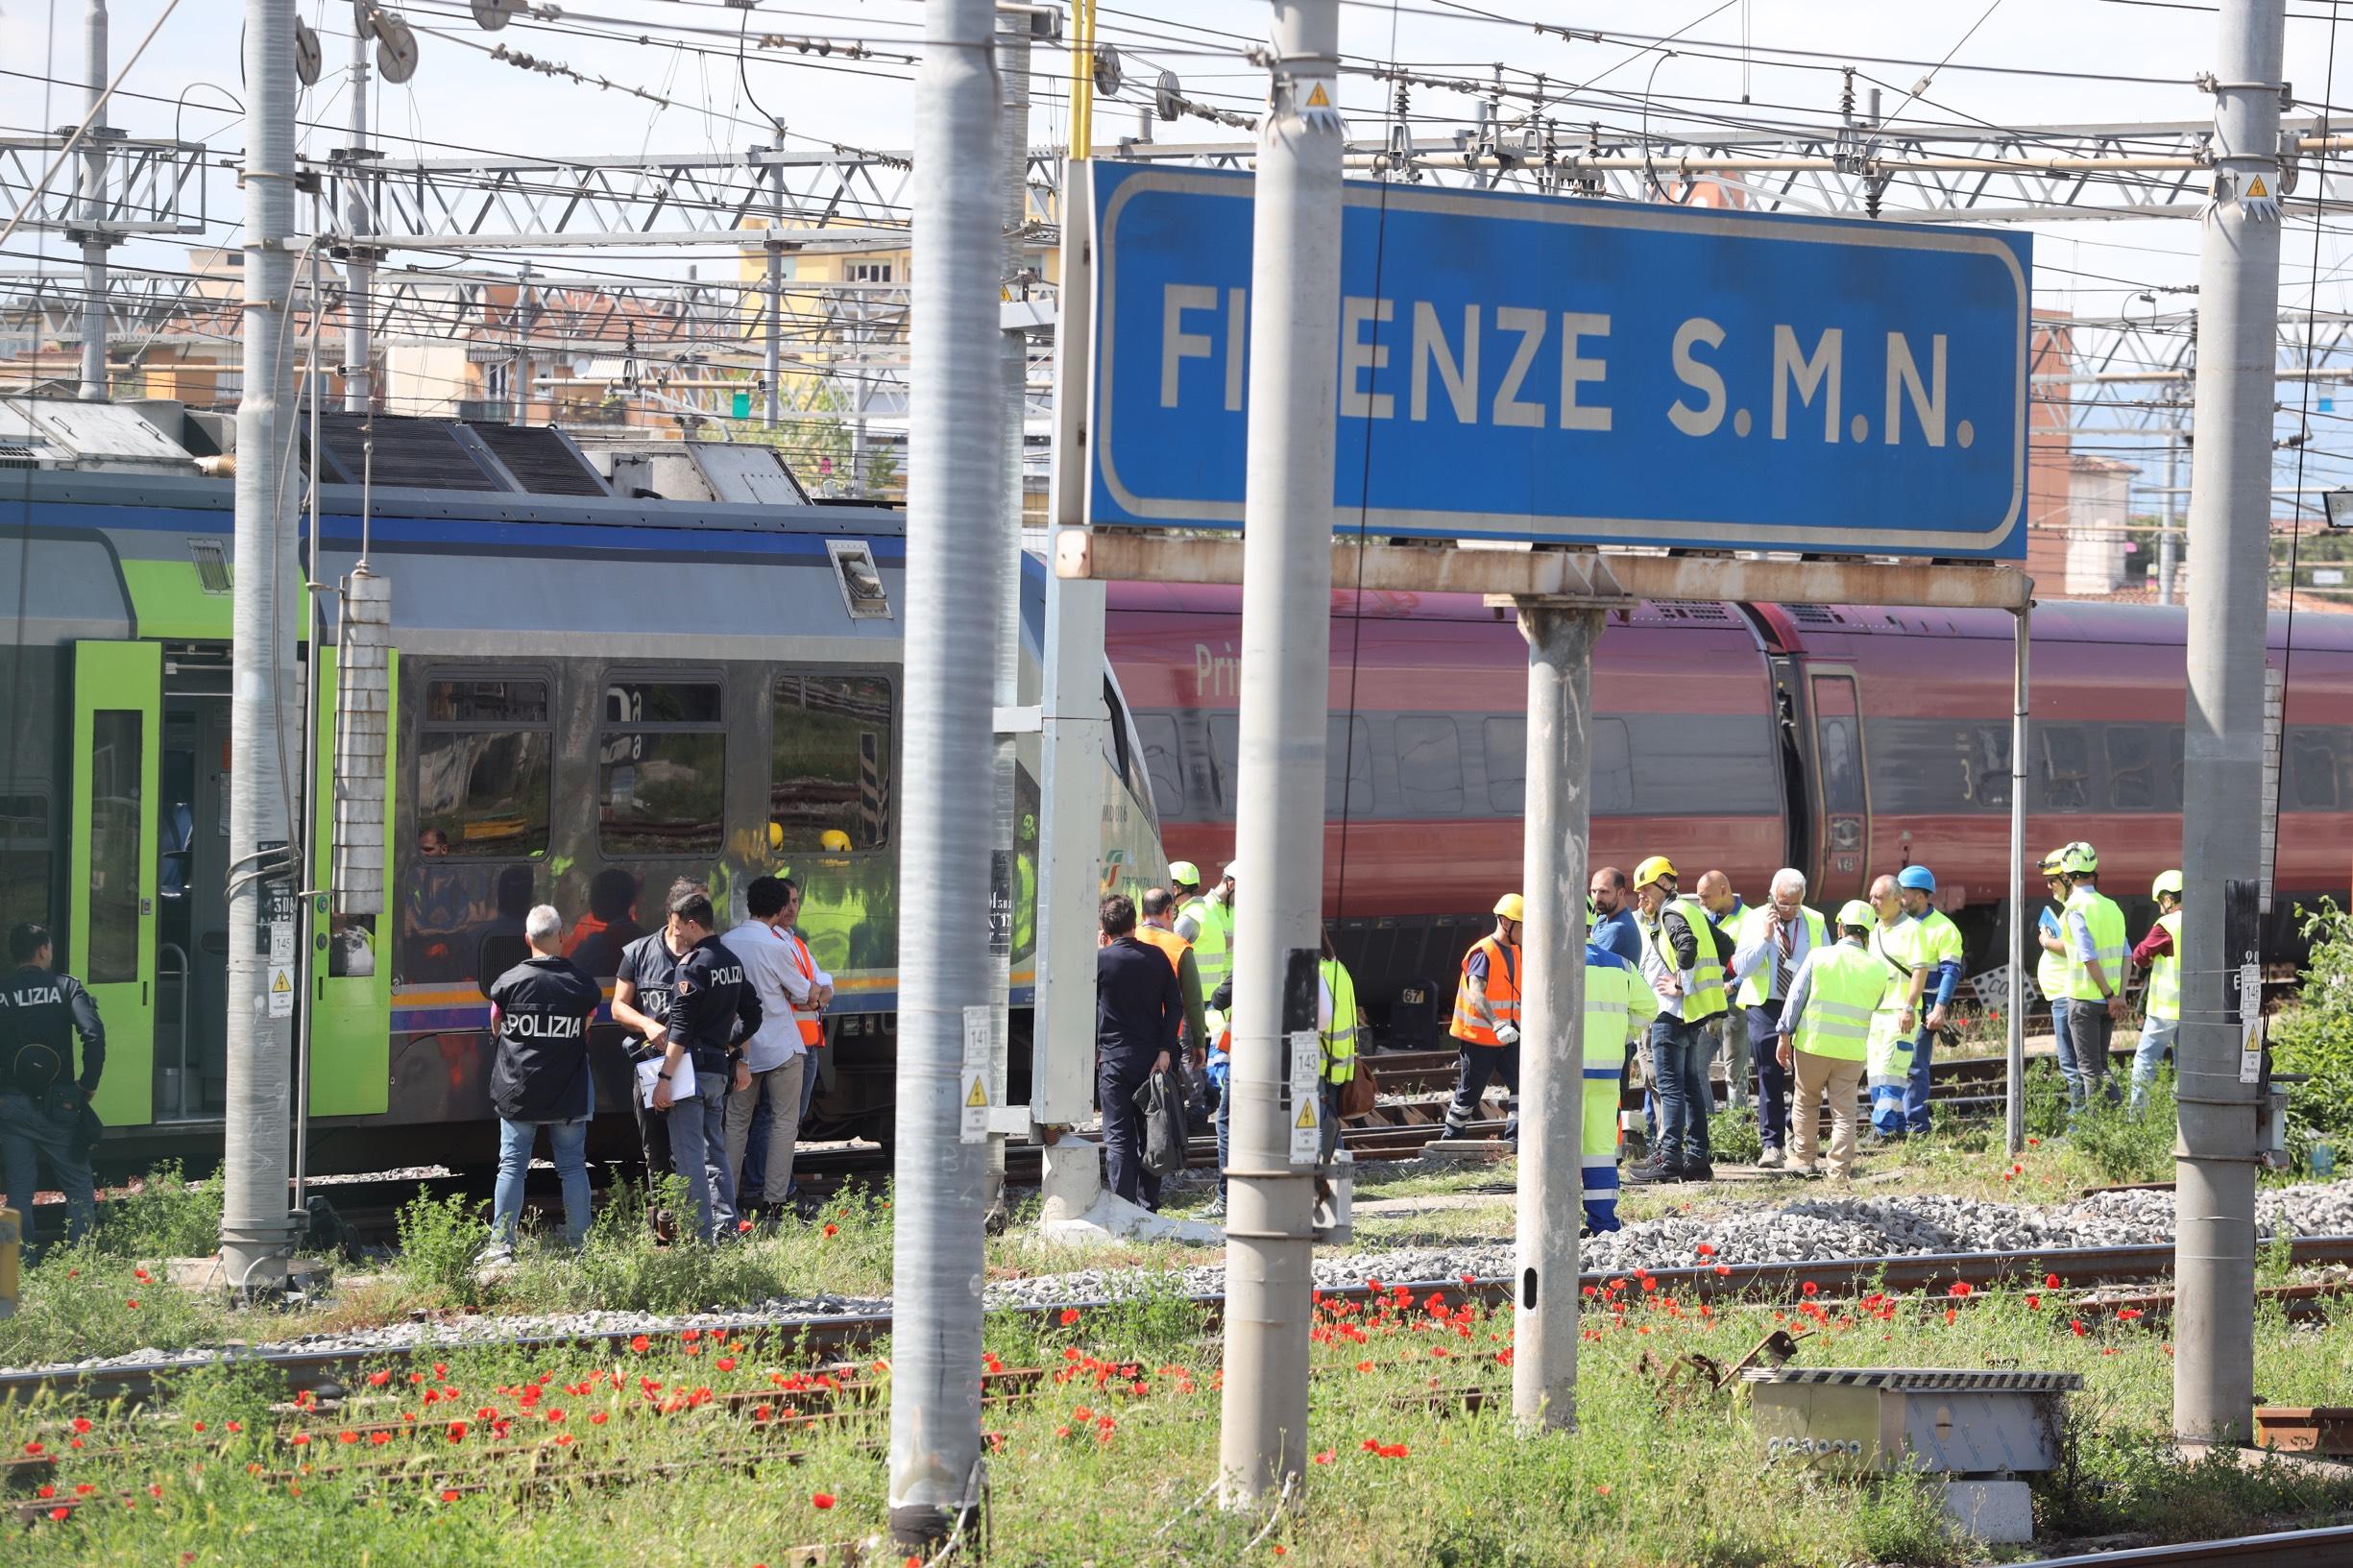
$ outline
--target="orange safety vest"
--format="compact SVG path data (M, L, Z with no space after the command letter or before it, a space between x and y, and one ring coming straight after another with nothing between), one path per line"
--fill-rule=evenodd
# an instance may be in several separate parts
M820 1049L824 1043L824 1032L820 1015L815 1009L806 1009L796 1003L792 1010L802 1044L807 1049ZM779 931L787 942L789 957L809 985L814 986L817 970L806 942L794 931Z
M1171 963L1173 971L1181 974L1181 961L1185 953L1191 950L1191 945L1174 931L1139 923L1133 933L1138 940L1162 952Z
M1516 944L1507 947L1492 934L1477 942L1470 952L1487 953L1486 999L1497 1024L1518 1025L1520 1017L1520 990L1516 973L1521 951ZM1458 988L1450 1032L1453 1037L1476 1045L1498 1048L1501 1044L1491 1027L1479 1020L1468 1002L1468 954L1465 955L1464 970L1465 983Z

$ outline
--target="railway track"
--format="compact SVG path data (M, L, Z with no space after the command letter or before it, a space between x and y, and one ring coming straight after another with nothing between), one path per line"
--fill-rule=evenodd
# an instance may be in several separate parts
M2221 1540L2110 1550L2038 1559L2034 1568L2197 1568L2201 1565L2276 1565L2281 1568L2353 1562L2353 1525L2286 1532Z
M1910 1254L1864 1258L1676 1267L1639 1271L1647 1291L1692 1301L1788 1300L1813 1287L1815 1299L1829 1302L1876 1291L1922 1294L1943 1308L1954 1284L1977 1290L2059 1278L2060 1288L2083 1290L2161 1280L2171 1274L2174 1249L2165 1246L2050 1249L2032 1253ZM339 1397L363 1367L397 1367L463 1347L529 1351L623 1347L649 1328L635 1322L607 1331L422 1341L410 1346L279 1350L236 1348L155 1362L0 1373L0 1402L67 1392L95 1400L145 1401L172 1381L215 1361L231 1360L278 1370L292 1392ZM889 1333L892 1318L885 1313L741 1319L714 1326L747 1341L767 1338L789 1340L802 1357L842 1356L861 1350ZM1419 1300L1435 1295L1449 1307L1468 1301L1490 1307L1509 1305L1514 1282L1505 1276L1430 1281L1382 1280L1381 1292L1408 1288ZM2299 1238L2292 1243L2292 1262L2304 1265L2353 1264L2353 1236ZM998 1309L1000 1313L1058 1320L1073 1308L1082 1315L1113 1305L1108 1299L1065 1300ZM1325 1300L1369 1300L1377 1292L1370 1281L1320 1289ZM1597 1271L1582 1275L1580 1284L1600 1291L1625 1289L1635 1275ZM1202 1292L1185 1297L1214 1327L1225 1301L1222 1292Z

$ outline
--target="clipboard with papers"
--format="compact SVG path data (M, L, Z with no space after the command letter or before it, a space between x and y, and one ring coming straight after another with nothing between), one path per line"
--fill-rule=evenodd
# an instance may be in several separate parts
M638 1089L641 1104L651 1110L654 1092L664 1064L664 1057L658 1054L636 1063ZM694 1070L690 1060L682 1057L671 1077L670 1086L674 1103L693 1097L697 1093Z

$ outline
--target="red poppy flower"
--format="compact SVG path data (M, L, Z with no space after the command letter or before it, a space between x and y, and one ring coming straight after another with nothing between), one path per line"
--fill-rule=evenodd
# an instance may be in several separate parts
M835 1223L829 1221L823 1225L822 1234L829 1238L837 1234L838 1228Z
M2144 1315L2142 1310L2135 1308L2127 1308L2119 1312L2117 1315L2120 1320L2126 1321L2136 1320Z
M126 1308L133 1310L137 1310L140 1306L138 1300L134 1298L130 1298L126 1300Z
M305 1433L297 1433L288 1439L291 1444L299 1446L307 1445L311 1440L310 1435Z
M1373 1370L1374 1364L1371 1360L1361 1360L1356 1364L1356 1370L1360 1373L1369 1373Z
M458 1501L460 1494L455 1488L445 1488L441 1494L441 1500L445 1503L453 1503Z
M2084 1337L2088 1332L2083 1322L2079 1319L2072 1319L2070 1324L2072 1332L2078 1337Z
M1956 1281L1949 1289L1949 1295L1958 1298L1965 1298L1973 1293L1973 1288L1967 1281Z
M647 1336L641 1334L636 1336L630 1340L629 1347L634 1352L642 1354L649 1350L651 1341Z
M1335 1452L1331 1450L1326 1450L1316 1454L1313 1458L1313 1462L1326 1466L1335 1460Z
M1728 1276L1733 1272L1732 1266L1719 1262L1713 1266L1713 1272L1720 1276Z
M381 1446L389 1442L391 1437L389 1433L378 1431L371 1434L369 1439L372 1445Z
M436 1379L446 1381L448 1376L448 1367L447 1363L435 1362L432 1366L432 1372Z
M1075 1325L1079 1319L1080 1314L1077 1308L1064 1308L1059 1315L1059 1322L1064 1326Z
M2025 1297L2025 1303L2029 1310L2039 1310L2041 1303L2041 1295L2034 1293L2027 1293Z
M2054 1272L2047 1274L2044 1282L2047 1289L2053 1290L2059 1289L2061 1285L2060 1277Z
M1704 1258L1716 1256L1716 1249L1712 1244L1705 1242L1699 1242L1695 1248L1696 1255Z
M85 1497L94 1494L98 1487L93 1484L83 1483L76 1485L75 1492L76 1497Z
M593 1425L604 1425L609 1418L609 1412L600 1411L592 1413L590 1420Z
M1803 1283L1801 1288L1803 1295L1809 1298L1815 1296L1818 1292L1818 1285L1813 1281L1808 1280Z
M734 1370L737 1364L736 1359L731 1357L722 1357L716 1361L716 1365L718 1370L724 1372Z
M836 1500L835 1495L829 1492L820 1491L813 1494L811 1501L813 1507L819 1509L830 1509L835 1506Z
M48 1516L53 1521L61 1522L70 1517L72 1512L71 1507L61 1506L51 1509Z

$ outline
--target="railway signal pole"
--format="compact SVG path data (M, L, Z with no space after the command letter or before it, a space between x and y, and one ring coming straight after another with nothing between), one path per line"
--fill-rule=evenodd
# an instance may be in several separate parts
M2272 434L2281 220L2278 157L2285 0L2222 0L2211 89L2216 97L2213 193L2203 220L2190 514L2183 869L2186 904L2178 1103L2174 1431L2181 1439L2244 1443L2251 1437L2255 1190L2261 1054L2244 1049L2260 1021L2260 993L2238 989L2240 965L2259 961L2254 897L2259 861Z
M1274 1495L1305 1470L1314 1169L1292 1161L1292 1122L1319 1100L1319 1073L1293 1067L1295 1038L1316 1039L1328 683L1333 477L1336 457L1343 130L1337 111L1338 0L1273 0L1272 80L1259 142L1249 296L1242 648L1236 856L1242 867L1232 973L1235 992L1225 1377L1222 1401L1221 1490L1229 1507Z
M292 549L291 488L285 481L291 360L286 350L292 295L295 152L294 0L246 0L244 69L248 99L244 188L243 333L235 476L230 874L228 892L227 1059L222 1258L229 1279L239 1288L257 1281L293 1240L287 1185L291 1091L295 868L301 861L290 846L300 748L294 729L303 710L290 654L309 610L291 601L299 579Z
M1003 360L997 281L1003 238L994 0L935 0L927 8L914 118L911 430L907 532L904 779L894 1266L895 1330L888 1472L889 1525L900 1551L929 1556L974 1519L982 1490L981 1353L985 1141L964 1142L961 1111L968 1063L984 1067L990 1040L988 922L992 813L988 779L1000 573L970 567L976 552L998 548L1007 525L1001 451Z

